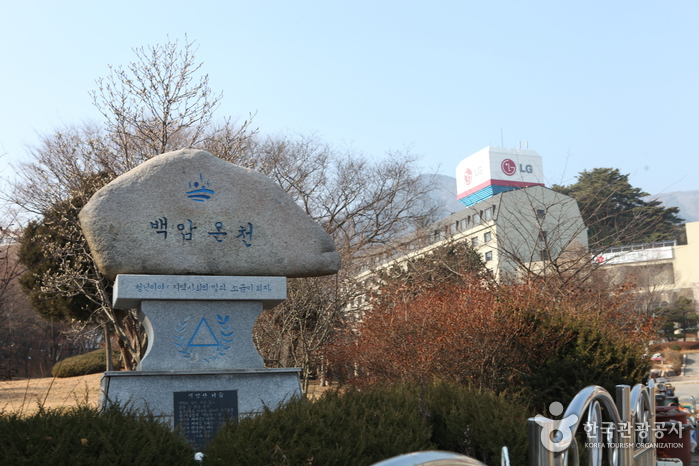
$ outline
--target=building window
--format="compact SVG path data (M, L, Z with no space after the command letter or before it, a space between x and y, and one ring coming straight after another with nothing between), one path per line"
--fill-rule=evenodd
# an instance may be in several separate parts
M540 251L540 256L542 261L546 261L549 260L549 254L547 250L545 249L544 249Z
M491 232L486 232L484 235L484 243L487 243L491 241L492 237Z
M546 211L543 209L536 209L536 218L539 219L544 219L546 215Z
M489 251L485 253L485 262L493 261L492 260L492 251Z
M457 219L455 223L456 229L456 231L460 231L460 221L458 220Z
M547 238L547 232L545 231L540 231L538 235L538 241L541 242L545 242Z
M480 223L480 215L478 214L474 214L473 217L473 224L475 225L479 225Z
M479 243L478 237L474 237L471 239L471 243L472 247L477 247Z
M488 221L492 219L492 211L490 208L485 210L485 215L484 217L485 221Z

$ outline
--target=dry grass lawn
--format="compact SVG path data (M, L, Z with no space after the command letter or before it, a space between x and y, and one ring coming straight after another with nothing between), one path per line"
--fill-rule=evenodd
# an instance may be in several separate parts
M37 412L40 406L47 409L52 408L69 407L87 403L92 406L97 406L100 394L100 382L102 374L98 373L84 376L64 378L44 378L4 381L0 381L0 412L19 412L23 415L29 415ZM316 381L312 381L309 387L309 396L315 398L328 388L318 386Z
M47 409L52 408L68 407L86 403L92 406L97 406L100 393L100 382L102 373L83 376L64 378L44 378L4 381L0 381L0 412L19 412L24 415L35 413L42 406Z

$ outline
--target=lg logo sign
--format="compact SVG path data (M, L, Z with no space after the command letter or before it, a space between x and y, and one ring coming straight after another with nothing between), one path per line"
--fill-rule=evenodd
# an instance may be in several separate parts
M504 159L501 164L501 168L504 174L508 176L513 176L517 171L517 165L510 159ZM533 173L533 169L532 165L528 164L523 167L521 163L519 166L519 171L522 173L529 173L529 174Z
M478 167L472 171L470 168L466 168L464 172L464 181L466 185L470 185L472 183L474 176L481 176L483 172L483 170L482 166Z
M504 159L501 164L501 168L502 170L507 176L511 176L515 174L516 170L516 165L512 160L508 159Z

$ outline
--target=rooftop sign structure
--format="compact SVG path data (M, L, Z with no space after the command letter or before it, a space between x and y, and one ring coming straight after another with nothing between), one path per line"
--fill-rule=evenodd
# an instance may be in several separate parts
M530 186L544 186L543 168L541 158L536 151L493 147L487 147L482 150L468 157L460 162L456 169L457 191L457 197L466 207L503 192Z

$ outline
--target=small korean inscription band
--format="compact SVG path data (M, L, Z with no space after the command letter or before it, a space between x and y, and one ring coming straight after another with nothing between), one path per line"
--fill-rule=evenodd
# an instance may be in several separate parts
M270 308L282 302L286 297L286 277L280 277L199 276L195 275L187 276L159 275L118 275L114 287L114 295L113 304L115 309L126 309L137 308L141 301L152 300L185 300L208 301L261 301L265 308Z

